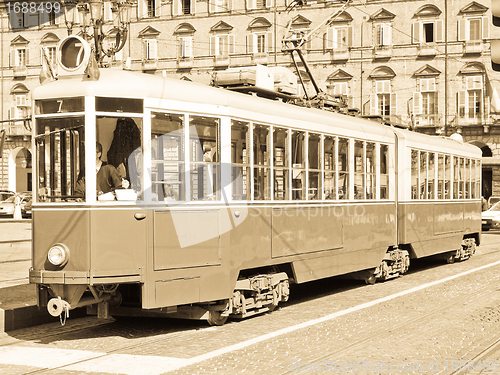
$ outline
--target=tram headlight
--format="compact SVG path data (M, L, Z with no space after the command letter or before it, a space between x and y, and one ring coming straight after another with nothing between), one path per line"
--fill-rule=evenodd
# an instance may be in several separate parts
M63 244L55 244L49 249L48 254L48 261L52 264L56 266L62 266L66 264L68 262L69 258L69 249Z

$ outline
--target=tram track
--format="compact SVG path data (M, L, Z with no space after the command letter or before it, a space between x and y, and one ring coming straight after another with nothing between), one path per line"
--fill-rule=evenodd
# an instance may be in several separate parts
M169 333L161 337L156 337L139 342L120 346L92 357L64 364L58 367L45 368L34 370L25 374L42 374L67 367L98 359L102 360L114 354L119 354L124 351L133 350L140 353L140 349L151 345L158 346L173 340L179 339L180 340L185 339L186 330L181 331ZM421 323L425 323L426 319L438 315L442 315L444 311L456 306L473 303L486 300L491 292L487 285L473 290L453 299L452 303L448 302L420 316L391 326L388 333L396 332L410 325L417 326ZM372 328L368 332L354 342L340 349L318 356L311 360L318 362L328 358L337 358L358 347L368 344L374 337L374 331L378 327ZM80 329L86 329L86 327L73 327L72 332L76 332ZM198 357L208 356L207 360L222 354L210 356L210 353ZM280 373L280 375L295 373L290 370ZM52 332L51 336L57 336L65 333L56 333ZM30 340L31 335L27 335L21 339ZM495 349L500 345L500 339L495 345ZM36 340L43 340L43 338L37 335ZM488 352L484 351L483 355L487 355ZM187 360L188 364L192 364L190 360ZM194 363L198 363L195 358ZM382 322L380 324L387 324ZM212 329L208 327L205 329ZM31 339L36 338L32 336Z
M454 302L445 304L428 312L421 316L409 320L405 320L398 324L391 326L387 333L389 336L393 332L398 332L399 330L418 323L425 323L426 319L441 313L455 306L458 306L473 302L477 303L481 300L487 300L490 295L490 290L486 285L479 290L476 289L457 299ZM381 327L375 327L360 338L354 342L340 349L312 358L308 358L308 362L315 363L320 363L325 360L336 359L349 352L359 346L373 342L375 336L377 338L377 331ZM500 348L500 338L494 344L479 354L478 354L476 358L481 358L488 354L494 348ZM293 374L297 372L296 370L288 370L279 374L280 375ZM459 371L451 373L456 375Z

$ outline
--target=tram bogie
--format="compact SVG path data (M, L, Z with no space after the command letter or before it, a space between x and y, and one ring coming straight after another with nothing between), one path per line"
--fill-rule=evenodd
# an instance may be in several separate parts
M428 136L337 113L308 108L157 76L103 69L98 80L84 80L78 76L44 84L34 92L33 254L30 282L39 284L39 302L57 317L76 307L83 307L103 318L116 315L165 316L207 320L211 324L223 324L228 317L243 318L272 310L289 298L291 284L350 274L370 284L405 274L412 259L442 254L452 260L464 260L470 257L479 243L481 227L481 150L456 140Z

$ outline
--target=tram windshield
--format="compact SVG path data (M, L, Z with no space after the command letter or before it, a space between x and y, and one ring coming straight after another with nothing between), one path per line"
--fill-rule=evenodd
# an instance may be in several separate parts
M84 127L84 116L41 118L37 119L35 143L36 149L38 174L37 189L39 201L55 202L84 200L85 196L76 194L77 181L82 177L85 166Z

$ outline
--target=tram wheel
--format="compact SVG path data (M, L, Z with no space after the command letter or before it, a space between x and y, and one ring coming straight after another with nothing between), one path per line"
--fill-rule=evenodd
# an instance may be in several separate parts
M455 252L451 252L446 259L447 264L453 264L455 261Z
M369 276L364 279L365 283L369 285L374 285L376 281L376 279L375 274L374 276L373 274Z
M229 316L223 316L221 315L221 311L209 311L209 315L207 320L210 325L213 326L222 326L227 321L228 317Z

